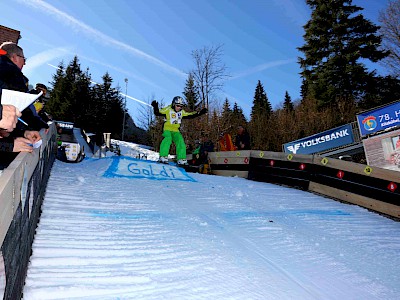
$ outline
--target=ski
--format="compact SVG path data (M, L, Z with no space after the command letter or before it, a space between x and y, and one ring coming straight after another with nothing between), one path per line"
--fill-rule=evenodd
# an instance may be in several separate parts
M177 163L177 167L180 168L184 169L186 172L195 173L200 173L200 169L199 166L189 165L178 165Z
M166 165L175 166L183 169L187 172L194 173L200 173L200 166L193 165L187 164L189 165L178 164L174 161L170 161L166 162L156 161L157 163Z

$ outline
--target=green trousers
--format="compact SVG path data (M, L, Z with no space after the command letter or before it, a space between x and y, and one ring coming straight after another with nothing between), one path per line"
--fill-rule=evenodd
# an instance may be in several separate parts
M169 131L165 130L162 135L164 138L161 143L160 148L160 157L164 157L168 156L171 144L174 142L176 146L176 150L177 160L182 159L186 159L186 145L184 141L183 137L180 132Z

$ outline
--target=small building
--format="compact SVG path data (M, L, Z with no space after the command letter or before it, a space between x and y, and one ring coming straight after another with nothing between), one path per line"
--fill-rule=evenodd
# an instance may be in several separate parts
M7 26L0 25L0 44L2 44L4 42L13 42L17 44L18 44L19 39L21 38L20 31L6 27Z

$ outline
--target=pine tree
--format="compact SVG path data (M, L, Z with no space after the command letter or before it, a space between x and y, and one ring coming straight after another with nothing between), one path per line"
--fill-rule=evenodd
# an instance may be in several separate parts
M219 114L218 114L217 110L214 109L210 114L211 118L210 119L210 123L208 135L208 139L212 141L214 144L216 148L215 149L216 151L218 143L217 142L222 133L221 123L221 119Z
M52 91L50 95L50 98L46 104L46 111L51 115L54 120L63 120L68 121L64 117L69 106L69 102L65 100L65 93L69 88L68 84L65 79L65 67L62 61L58 66L56 73L53 76L52 87Z
M100 130L102 132L111 132L113 137L117 136L119 137L122 131L122 124L124 112L123 101L119 93L119 89L113 88L112 85L113 80L107 72L102 78L103 81L102 84L95 85L93 89L93 97L94 95L93 104L96 115L95 120L97 124L97 130Z
M68 66L66 70L66 79L69 83L71 85L71 89L68 94L70 104L69 109L67 112L67 118L72 120L77 126L83 128L82 123L84 119L82 112L86 110L91 93L91 78L88 73L88 69L85 73L81 70L78 58L76 55Z
M272 118L273 113L271 104L268 99L265 91L263 86L259 80L256 87L251 113L251 117L249 125L249 132L252 138L253 149L262 149L269 150L271 146L271 140L270 133Z
M283 110L287 113L293 112L294 108L294 106L292 102L291 98L288 92L289 91L286 91L285 96L283 107Z
M75 56L65 69L61 62L56 74L53 77L53 86L51 98L46 108L49 113L57 120L61 120L75 123L77 127L81 126L84 119L84 113L91 95L90 83L91 79L88 71L84 72L81 70L78 58Z
M113 138L119 137L122 130L123 108L122 100L118 90L112 87L113 80L107 72L103 77L103 83L92 86L89 71L84 72L81 70L78 58L74 57L67 67L64 67L63 63L60 64L56 73L53 77L53 87L50 99L46 105L46 110L52 115L53 119L58 120L73 122L75 126L83 129L88 132L93 132L101 137L104 132L111 132ZM129 114L127 119L130 120Z
M246 128L247 126L247 121L245 116L244 115L242 108L235 102L233 106L232 113L233 124L234 128L236 128L240 125Z
M400 99L400 80L391 76L387 76L383 77L379 76L371 80L367 83L366 88L367 92L365 97L363 99L359 104L359 108L362 110L366 110L372 108L385 104L396 101Z
M204 134L209 130L207 122L204 121L204 117L197 118L188 120L183 120L181 129L180 130L187 144L189 149L194 148L195 141L201 139ZM188 110L192 111L201 110L199 109L205 106L201 103L197 87L194 81L193 73L189 73L185 86L183 94L185 98Z
M319 100L319 106L334 105L343 113L349 110L348 106L361 99L365 91L365 85L369 78L374 78L374 72L369 72L365 66L360 60L364 59L376 62L387 56L387 52L380 50L381 38L377 33L379 27L374 25L359 13L363 8L351 4L353 0L307 0L307 4L313 9L311 18L304 27L305 31L304 37L305 45L298 48L306 57L298 59L302 69L303 84L302 91L308 93L302 97L313 97Z
M224 133L228 133L232 134L232 130L233 126L232 127L233 116L233 112L230 105L228 98L226 98L223 105L222 109L220 125L221 125L221 131Z
M268 99L265 91L263 85L262 86L260 79L257 84L253 101L253 104L251 112L251 120L253 120L259 116L263 116L268 118L271 114L272 112L272 108L271 104Z
M187 104L188 107L191 111L196 110L199 106L199 96L198 89L195 84L194 81L193 74L189 73L184 90L183 94L185 97Z

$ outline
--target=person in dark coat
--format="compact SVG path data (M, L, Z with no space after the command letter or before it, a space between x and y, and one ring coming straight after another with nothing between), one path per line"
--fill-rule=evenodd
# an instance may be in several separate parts
M7 54L0 56L0 80L3 84L3 88L16 91L25 92L29 92L28 85L28 78L22 73L22 69L26 62L26 58L21 47L14 43L10 42L1 43L0 49L4 50ZM21 119L25 121L29 126L23 125L20 121L17 125L18 128L23 131L28 129L38 131L43 128L49 128L48 124L41 119L38 115L35 108L32 103L32 105L22 111Z
M6 42L0 45L0 97L2 88L23 92L28 92L27 79L22 73L22 69L26 61L22 48L15 44L16 43ZM33 150L32 144L42 139L39 132L33 128L28 127L20 122L18 122L14 130L10 131L4 130L0 130L0 168L7 167L10 162L14 159L18 152L32 152ZM28 112L27 114L22 113L21 118L28 122L34 123L33 119L34 115ZM31 110L28 107L26 111Z
M239 150L250 150L250 137L246 129L242 126L238 126L237 131L237 133L235 141L235 145L238 151Z
M49 98L48 95L48 91L47 87L43 84L41 83L37 83L35 89L31 90L30 93L38 94L42 91L42 96L39 97L34 104L33 104L39 117L47 124L47 123L52 122L52 117L46 112L44 107L46 103Z

